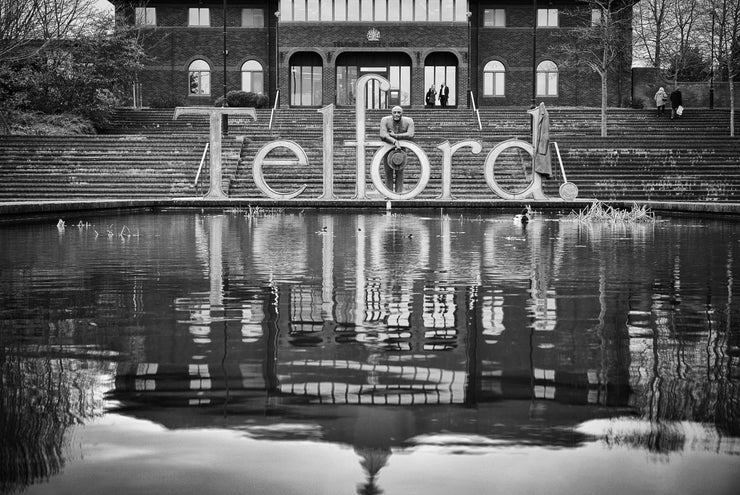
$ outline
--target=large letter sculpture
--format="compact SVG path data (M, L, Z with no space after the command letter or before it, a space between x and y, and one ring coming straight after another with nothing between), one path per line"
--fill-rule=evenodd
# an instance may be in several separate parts
M225 199L229 197L222 191L222 170L221 153L222 115L236 115L252 117L255 121L257 120L256 113L254 108L210 107L176 107L173 117L173 120L177 119L180 115L189 114L209 115L210 129L210 188L204 199Z
M280 193L270 188L265 181L262 169L263 164L283 166L300 165L302 169L308 166L308 158L302 147L293 141L284 140L272 142L262 147L258 152L254 159L253 166L253 175L256 186L267 196L272 199L279 200L287 200L295 198L299 195L306 189L307 185L305 184L297 190L291 193ZM273 150L279 148L287 148L296 156L297 160L265 160L266 156Z
M356 191L353 199L367 199L366 193L365 156L365 145L371 143L366 143L365 138L365 126L366 86L369 81L374 79L380 82L380 89L387 92L390 88L390 82L386 79L380 76L373 74L366 74L357 79L355 92L356 98L356 139L354 143L350 141L345 144L356 146Z

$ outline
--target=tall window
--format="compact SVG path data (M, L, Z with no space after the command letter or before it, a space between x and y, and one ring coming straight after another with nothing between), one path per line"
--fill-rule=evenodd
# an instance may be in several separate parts
M310 52L297 53L291 58L290 67L290 105L295 106L318 106L322 104L322 94L323 90L322 83L323 74L322 67L322 59L318 54Z
M490 61L484 66L483 82L484 96L500 97L505 95L505 66L499 61Z
M264 28L264 9L243 8L241 12L242 12L242 27L251 28Z
M455 57L448 53L434 53L427 56L425 61L424 74L424 93L426 93L430 86L434 86L437 93L437 100L435 104L439 106L440 87L442 83L446 84L449 89L449 98L447 102L447 106L457 106L457 61Z
M537 84L536 90L537 96L558 96L558 69L556 64L551 61L547 60L540 63L537 67L537 72L536 76Z
M505 9L485 9L483 19L483 27L506 27L506 22Z
M156 26L156 9L151 7L135 7L135 26Z
M254 60L249 60L243 64L241 70L242 78L242 83L241 88L243 91L252 92L260 94L264 92L264 74L262 65L258 62Z
M537 9L537 27L558 27L559 24L558 9Z
M210 86L210 80L211 70L209 64L203 60L195 60L190 65L188 69L189 73L189 94L202 96L206 95L210 95L211 91Z
M210 26L210 14L208 8L189 8L189 26Z

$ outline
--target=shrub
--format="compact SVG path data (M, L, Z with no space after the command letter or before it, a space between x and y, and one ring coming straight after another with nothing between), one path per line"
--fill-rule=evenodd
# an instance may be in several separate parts
M47 114L40 112L31 111L25 112L13 112L8 114L9 125L11 134L32 135L60 135L83 134L95 134L96 130L94 125L91 120L85 117L71 113L51 114Z
M232 90L227 93L226 98L227 105L230 107L244 107L265 108L269 106L269 100L266 95L236 90ZM223 97L219 97L215 102L215 106L219 107L223 105Z
M178 97L171 95L161 96L163 95L159 95L149 100L149 106L152 108L174 108L179 106L183 106L183 98Z

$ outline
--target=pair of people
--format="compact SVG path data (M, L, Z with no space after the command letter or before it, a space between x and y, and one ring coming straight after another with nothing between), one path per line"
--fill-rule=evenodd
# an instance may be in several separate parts
M665 109L666 101L671 101L671 119L679 118L683 112L683 108L682 95L680 90L677 85L673 92L669 96L666 92L663 87L659 88L654 97L657 110L662 114Z
M446 108L449 98L449 87L444 83L440 86L439 95L439 100L441 108ZM429 89L426 94L425 100L427 107L434 107L437 93L433 84Z

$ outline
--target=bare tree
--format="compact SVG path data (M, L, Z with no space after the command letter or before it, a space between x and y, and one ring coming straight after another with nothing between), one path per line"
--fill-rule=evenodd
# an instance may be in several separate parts
M642 0L634 7L634 16L633 27L635 51L644 59L648 60L653 67L660 67L662 59L662 47L670 33L666 24L666 18L669 0Z
M685 68L692 48L700 44L700 19L701 11L698 0L670 0L666 21L670 28L670 33L663 48L666 55L666 64L663 68L665 76L673 80L674 86L677 85L679 76Z
M0 0L0 63L22 58L28 55L23 49L33 41L36 26L38 5L38 1L18 0Z
M579 0L585 6L569 14L579 19L583 27L574 28L563 32L559 48L565 56L564 65L589 68L600 76L601 83L601 136L607 136L607 115L609 76L615 66L621 66L616 62L632 48L628 42L631 23L633 0ZM586 19L591 19L590 25Z
M36 26L37 37L44 40L53 39L62 39L74 37L91 29L91 25L99 16L96 0L43 0L38 3Z

